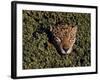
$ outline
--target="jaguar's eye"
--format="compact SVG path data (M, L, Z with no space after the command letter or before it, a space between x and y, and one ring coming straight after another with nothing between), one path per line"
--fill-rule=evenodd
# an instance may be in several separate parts
M57 42L61 42L60 38L56 37L55 38L55 39Z

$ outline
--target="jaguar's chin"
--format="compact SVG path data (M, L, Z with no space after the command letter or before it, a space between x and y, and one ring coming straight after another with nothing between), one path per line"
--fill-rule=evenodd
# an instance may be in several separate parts
M68 49L70 50L67 51L67 54L70 54L72 51L72 47Z
M64 51L66 50L61 49L61 53L64 54L68 54Z

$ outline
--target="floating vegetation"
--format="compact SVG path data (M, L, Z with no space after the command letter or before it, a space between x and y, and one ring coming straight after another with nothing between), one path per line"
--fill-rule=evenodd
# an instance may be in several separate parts
M90 50L91 44L91 24L90 26L91 19L91 15L87 13L77 13L59 12L55 12L39 11L23 10L23 46L23 69L35 69L50 68L67 67L90 66L91 64L91 48ZM72 50L71 54L65 55L60 55L57 51L53 44L50 44L48 47L48 41L49 39L45 29L49 30L50 25L52 26L59 23L59 22L73 24L78 26L77 37L76 36L76 41L73 47L73 52Z

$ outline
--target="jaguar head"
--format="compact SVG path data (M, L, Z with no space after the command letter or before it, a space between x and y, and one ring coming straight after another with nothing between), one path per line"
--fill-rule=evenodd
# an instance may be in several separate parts
M55 29L51 29L51 30L53 34L53 38L54 44L56 44L57 47L60 52L60 53L65 54L71 53L73 45L74 45L76 39L77 27L78 26L68 26L67 24L67 28L65 24L65 26L63 25L64 26L60 26L53 28Z

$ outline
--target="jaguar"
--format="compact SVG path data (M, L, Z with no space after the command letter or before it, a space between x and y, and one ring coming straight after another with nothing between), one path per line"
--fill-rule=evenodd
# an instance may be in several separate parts
M77 25L74 26L70 24L59 24L57 25L52 27L51 25L50 28L50 32L52 33L52 37L51 37L53 42L56 46L56 47L59 51L60 53L64 54L68 54L72 52L72 48L76 40L77 26Z

